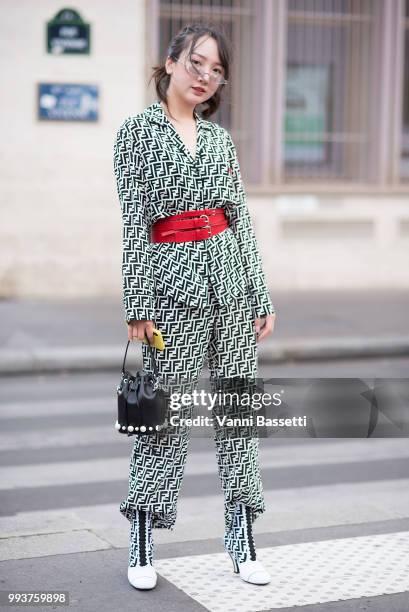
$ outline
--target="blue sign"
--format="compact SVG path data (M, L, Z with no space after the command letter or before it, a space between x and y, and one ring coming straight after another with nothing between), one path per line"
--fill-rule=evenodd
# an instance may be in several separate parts
M42 120L85 121L97 121L99 117L98 114L99 91L97 86L93 85L77 84L64 84L40 83L38 86L38 118Z

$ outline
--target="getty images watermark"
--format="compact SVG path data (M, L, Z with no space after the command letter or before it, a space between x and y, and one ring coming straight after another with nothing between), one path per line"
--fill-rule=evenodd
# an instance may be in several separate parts
M175 384L165 385L168 399L166 421L161 433L185 433L186 428L192 428L192 436L208 437L212 426L217 436L238 437L311 437L322 438L409 437L409 379L312 378L222 378L218 379L204 378L199 389L193 380L177 380Z
M288 417L268 417L264 414L252 414L253 410L258 411L263 408L282 405L281 392L270 393L266 392L258 393L240 392L209 392L203 390L195 390L190 393L171 393L169 397L169 407L171 411L179 411L184 407L202 407L212 412L213 416L199 414L194 417L183 417L179 414L171 414L169 420L172 426L180 425L214 427L214 419L220 427L243 426L296 427L307 427L307 415ZM227 414L217 414L214 409L222 407L229 409L234 405L246 410L241 410L242 414L235 416Z

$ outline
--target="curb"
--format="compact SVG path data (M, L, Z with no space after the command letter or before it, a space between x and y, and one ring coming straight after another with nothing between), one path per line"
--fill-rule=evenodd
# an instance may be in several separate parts
M366 357L386 357L409 356L409 336L381 336L379 337L341 337L305 339L282 341L276 341L268 340L260 344L258 351L258 358L259 364L270 364L294 361L302 361L336 359L352 359ZM0 349L0 376L16 374L18 375L53 372L76 372L110 370L121 371L124 354L124 345L95 345L75 347L43 347L30 350L24 349ZM139 362L142 358L138 353Z

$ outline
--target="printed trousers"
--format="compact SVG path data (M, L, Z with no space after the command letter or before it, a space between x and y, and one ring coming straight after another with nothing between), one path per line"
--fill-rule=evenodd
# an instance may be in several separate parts
M153 349L162 387L173 393L192 393L196 387L206 360L208 365L212 392L220 389L216 382L222 380L224 392L229 380L236 381L233 388L237 390L237 381L254 381L257 375L257 343L250 299L246 294L238 295L228 307L219 304L209 283L210 305L200 308L187 306L167 296L156 293L154 326L161 331L165 344L164 352ZM152 527L174 529L177 513L177 501L183 478L191 432L192 425L177 427L177 435L170 429L148 435L135 436L130 460L128 494L121 502L119 510L132 523L134 508L152 512ZM252 522L266 510L259 461L259 440L256 432L252 427L250 435L241 428L238 436L227 432L227 428L218 426L215 418L213 424L213 438L215 445L218 471L224 496L224 517L226 534L232 529L236 502L240 501L249 507ZM225 406L216 405L212 410L212 417L218 412L229 416L243 414L243 406L239 403L230 405L228 414ZM148 372L153 372L148 345L142 342L143 368ZM178 416L189 419L193 413L193 403L179 408Z

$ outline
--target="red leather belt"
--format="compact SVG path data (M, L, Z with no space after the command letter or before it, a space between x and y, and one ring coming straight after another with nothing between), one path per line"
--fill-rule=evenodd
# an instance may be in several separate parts
M153 224L151 230L151 242L178 242L202 240L208 238L225 230L229 225L225 214L224 207L213 209L208 209L188 211L160 219Z

